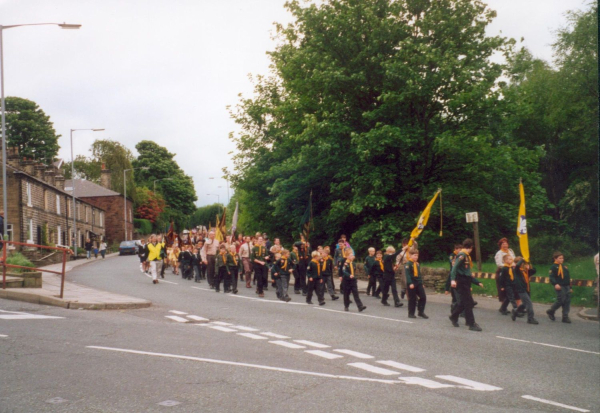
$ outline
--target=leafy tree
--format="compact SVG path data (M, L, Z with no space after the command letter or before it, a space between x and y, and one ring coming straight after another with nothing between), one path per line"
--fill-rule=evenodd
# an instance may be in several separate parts
M164 200L160 195L155 193L147 188L143 187L137 187L136 217L142 219L148 220L153 224L157 222L159 215L166 209L166 204Z
M42 162L47 163L52 162L58 153L59 148L58 141L59 135L57 135L50 119L44 112L35 102L25 99L17 97L8 97L5 99L6 115L6 123L7 145L19 148L19 154L23 157L29 157Z
M517 186L520 176L535 199L528 203L529 214L543 216L548 202L537 169L543 149L537 146L514 148L497 134L497 125L507 109L501 98L503 66L488 59L496 53L512 56L514 40L486 36L485 29L496 14L480 1L372 0L327 0L318 5L291 1L285 4L296 20L287 26L277 25L278 45L271 55L271 75L255 77L255 98L243 98L230 113L242 130L232 137L238 149L231 181L243 207L242 220L250 230L258 229L292 238L312 192L316 243L333 243L342 232L352 236L352 242L358 249L398 242L411 231L419 214L438 187L444 188L446 237L435 240L426 233L422 234L429 247L424 253L444 250L471 232L464 222L464 213L477 209L488 225L481 237L486 241L512 233L519 204Z
M78 179L83 179L88 180L92 182L98 183L100 182L101 172L102 166L100 161L88 158L83 155L77 155L75 158L74 165L75 177ZM65 178L67 179L72 179L71 162L64 162Z
M210 223L214 227L217 214L221 215L224 207L222 204L217 203L198 208L192 215L191 218L191 226L194 227L200 225L206 226L208 228Z
M136 169L135 174L136 181L141 185L152 187L154 180L162 179L160 187L162 195L169 207L179 212L184 215L190 215L194 212L196 208L194 204L197 198L192 178L184 173L174 159L175 154L170 153L167 149L151 141L144 140L135 145L139 155L134 161L133 164ZM162 180L165 178L171 178L171 180ZM147 166L147 170L140 169Z

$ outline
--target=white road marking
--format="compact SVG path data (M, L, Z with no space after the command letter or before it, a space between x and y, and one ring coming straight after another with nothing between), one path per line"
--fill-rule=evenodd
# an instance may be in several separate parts
M320 350L305 350L305 352L314 355L324 358L328 359L332 359L343 358L343 356L327 352Z
M375 379L362 377L346 376L340 376L326 373L312 372L283 368L261 365L252 364L221 360L210 359L163 353L158 353L108 347L92 346L87 346L86 348L109 351L160 357L179 359L202 362L209 363L253 368L288 373L306 375L327 378L362 381L390 384L397 384L401 382L394 380Z
M238 335L253 339L258 340L267 340L267 337L262 336L251 333L237 333Z
M259 331L258 329L244 326L239 326L237 325L232 328L235 328L239 330L246 331L254 332Z
M334 349L333 351L356 357L362 359L371 359L375 357L373 356L362 353L350 350L344 349Z
M543 399L528 395L523 395L522 398L552 405L580 412L589 412L589 410L584 409L555 402L548 400Z
M495 336L498 338L514 341L516 341L534 344L540 345L548 347L556 348L574 351L592 354L600 355L600 352L596 352L592 351L573 348L549 344L530 341L511 338L499 336Z
M503 389L498 387L474 381L450 375L438 375L435 377L445 380L464 385L467 389L478 391L498 391Z
M281 341L277 340L275 341L269 341L269 343L278 345L289 348L294 349L303 349L307 347L300 345L284 341Z
M177 315L187 315L188 313L180 311L174 310L169 310L169 312Z
M188 318L197 321L210 321L207 319L199 316L193 315L187 315Z
M333 310L315 306L314 309L339 313L357 316L379 319L397 322L412 324L413 322L409 321L394 319L382 317L375 316L359 313L347 312L343 311Z
M319 348L330 348L331 346L326 345L306 340L293 340L294 342L312 347Z
M393 375L399 375L400 373L390 370L375 366L370 365L370 364L360 362L358 363L348 363L348 365L354 367L374 373L382 375L390 376Z
M220 326L209 326L209 328L224 332L236 332L237 330L231 328Z
M0 312L6 314L0 314L0 319L9 320L37 319L64 319L64 317L50 316L41 315L33 314L22 312L16 312L10 311L0 310Z
M162 279L158 282L160 282L163 283L161 282L177 285L179 284L174 282L163 280L165 279ZM143 273L149 278L152 278L152 275Z
M289 339L290 337L285 336L270 332L262 332L261 334L265 335L266 336L281 339Z
M177 322L184 323L186 323L190 321L182 317L178 316L165 316L165 317Z
M234 294L227 294L227 296L232 297L246 299L256 301L258 302L269 303L285 304L292 305L301 305L306 306L307 304L306 303L292 302L286 302L279 300L272 300L261 298L251 297L247 297L242 295ZM214 290L192 286L189 288L192 288L204 291L214 292Z
M215 321L214 321L210 324L214 325L225 326L232 326L233 324L225 322Z
M447 388L452 388L456 386L450 385L441 383L431 380L418 377L399 377L400 381L406 384L413 385L417 385L432 389Z
M377 361L377 364L378 363L392 367L399 369L417 373L427 371L424 369L407 365L393 361L389 360L385 360L383 361Z
M6 338L9 336L7 335L0 335L0 338Z

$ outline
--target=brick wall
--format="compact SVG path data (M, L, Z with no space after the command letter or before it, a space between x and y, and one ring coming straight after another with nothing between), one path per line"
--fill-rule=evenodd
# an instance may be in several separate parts
M101 196L97 197L86 197L81 199L97 207L105 210L105 232L108 245L117 242L119 243L125 239L125 235L123 211L124 201L123 196ZM130 218L133 213L133 204L131 200L127 199L127 239L133 239L133 233L134 229L133 222Z

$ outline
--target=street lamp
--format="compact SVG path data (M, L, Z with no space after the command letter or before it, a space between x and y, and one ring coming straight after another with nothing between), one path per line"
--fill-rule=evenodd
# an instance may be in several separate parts
M74 170L74 165L73 142L73 131L90 131L97 132L106 130L101 128L92 128L90 129L70 129L71 158L71 172L72 187L73 207L72 211L73 217L73 242L75 257L77 257L77 241L76 218L76 193L75 195L76 182Z
M156 193L156 182L158 181L167 180L172 181L173 179L169 177L168 178L164 178L155 180L153 181L154 187L154 193Z
M220 203L220 198L218 194L207 194L207 196L217 196L218 200L219 205Z
M151 169L148 167L138 167L140 168L135 168L127 169L123 171L124 173L124 227L125 241L127 241L127 222L126 217L127 219L126 208L127 201L126 196L127 192L126 183L126 174L128 171L132 171L136 169L140 169L145 170Z
M223 178L226 180L227 184L227 189L228 205L230 201L229 192L229 182L227 178ZM210 180L215 179L215 177L209 177Z
M56 25L64 29L78 29L82 26L78 24L54 23L38 23L36 24L24 24L0 26L0 90L1 112L2 110L1 119L2 149L2 173L3 191L4 227L4 238L7 239L8 217L7 194L7 182L6 165L7 159L6 148L7 144L6 133L5 110L4 81L4 69L3 46L3 30L18 27L27 26L50 25Z

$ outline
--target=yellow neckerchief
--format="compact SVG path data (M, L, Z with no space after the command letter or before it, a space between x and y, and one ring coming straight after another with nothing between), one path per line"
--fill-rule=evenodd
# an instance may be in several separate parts
M227 261L226 257L227 253L225 252L226 253L222 253L220 254L222 258L222 261L225 265Z
M235 266L237 266L237 261L235 257L236 257L236 254L231 254L233 261Z
M416 278L418 278L418 263L409 258L408 261L413 263L413 276Z
M262 250L262 246L258 246L258 256L265 258L263 256Z
M558 275L562 278L560 279L564 279L564 276L562 264L559 264L559 263L555 261L554 264L557 264L559 266L558 269Z
M376 259L377 262L379 262L381 270L383 271L384 270L384 266L383 261L382 259Z
M467 255L468 259L469 259L471 269L473 267L473 263L469 253L465 250L467 249L463 249L460 251Z
M507 265L509 264L504 264L504 266L509 268L509 273L511 281L514 281L514 275L512 270L512 266Z
M522 273L527 286L527 290L529 291L529 280L528 271L529 270L525 269L526 263L523 263L520 267L521 273Z
M322 271L326 271L327 262L332 258L329 256L326 257L328 258L323 259L323 262Z
M354 276L354 273L353 262L349 262L350 272L351 270L351 275Z
M287 258L281 258L281 259L283 262L283 266L281 268L284 270L288 269L287 268Z
M319 261L315 259L313 259L312 262L314 262L316 265L318 270L318 274L320 277L321 269L321 268L319 264Z
M509 248L507 247L506 249L502 249L501 247L501 251L507 254L509 253Z

